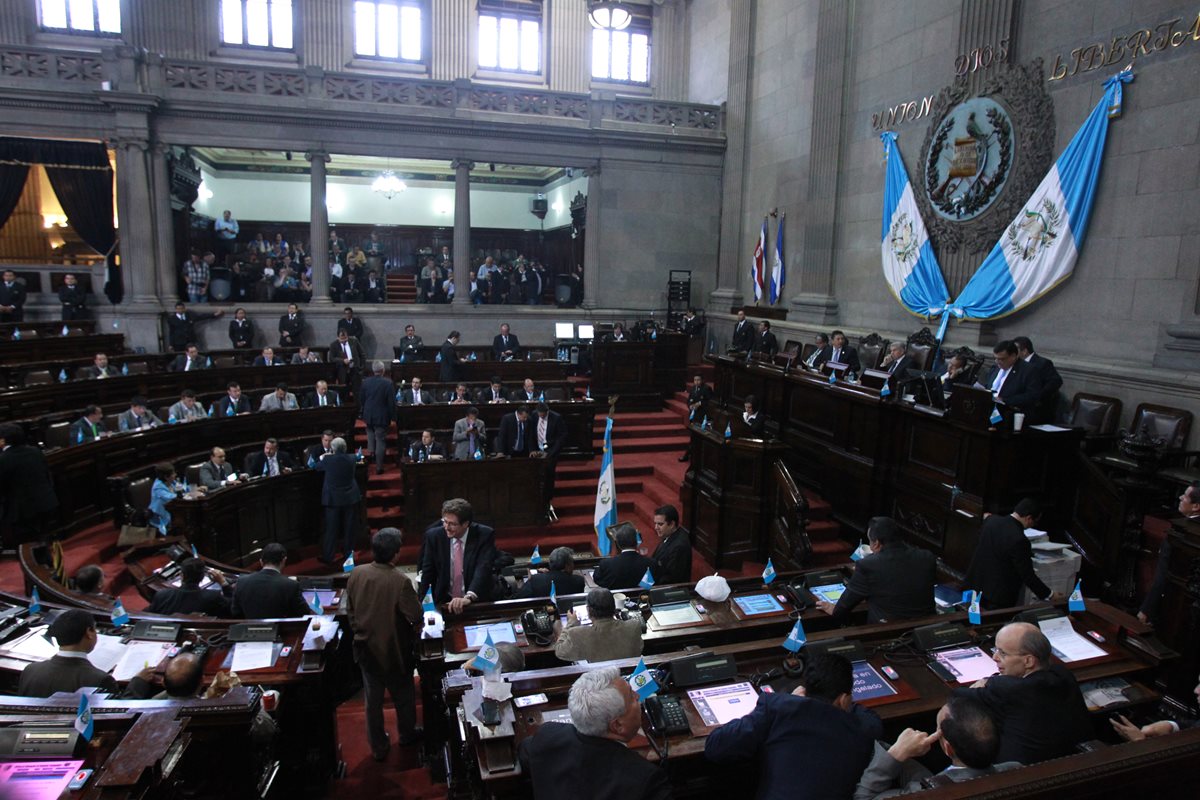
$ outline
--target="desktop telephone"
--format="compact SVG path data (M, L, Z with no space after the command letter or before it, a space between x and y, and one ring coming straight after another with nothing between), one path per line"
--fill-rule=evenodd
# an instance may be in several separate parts
M690 733L690 728L681 702L677 696L656 694L645 699L645 708L648 720L649 726L653 732L659 735L674 735Z
M554 619L545 610L528 609L521 616L522 627L527 636L534 636L544 638L548 638L554 634Z

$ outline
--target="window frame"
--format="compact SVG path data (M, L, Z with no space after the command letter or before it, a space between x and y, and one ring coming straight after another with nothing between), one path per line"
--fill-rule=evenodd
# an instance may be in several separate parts
M630 4L625 7L631 11L632 18L629 26L621 31L608 30L608 76L599 76L592 74L594 60L595 34L598 29L588 27L588 70L589 80L592 84L619 87L628 87L650 89L653 84L653 51L654 45L652 12L650 8ZM636 34L643 34L647 37L646 80L642 81L612 77L612 37L614 33L625 33L631 37ZM629 50L629 74L632 74L632 46Z
M297 26L297 17L303 0L290 0L292 42L290 47L282 47L272 44L263 45L251 44L248 40L248 18L246 6L247 0L235 0L241 7L242 34L240 43L226 41L224 33L225 20L223 10L224 0L216 0L217 20L217 39L219 51L239 53L273 54L294 55L298 53L297 44L298 33ZM274 25L271 10L276 0L267 0L268 41L274 41Z
M379 47L378 23L376 26L376 56L358 53L357 28L357 0L350 0L348 13L349 49L352 59L351 64L372 67L395 67L402 68L427 67L430 62L432 49L431 34L432 33L430 4L429 0L365 0L376 7L376 24L378 20L378 8L381 4L394 5L400 8L407 7L416 8L420 14L420 57L416 59L406 59L399 55L395 57L378 55Z
M472 33L474 48L474 61L477 74L486 79L527 81L544 80L547 75L547 5L541 0L477 0ZM494 17L497 21L497 56L501 39L500 20L509 19L517 22L518 50L519 54L524 21L535 21L538 26L537 42L538 70L530 70L500 66L498 56L496 66L484 66L480 61L481 40L481 22L484 17Z
M117 0L118 19L121 28L118 32L103 31L99 29L99 0L91 0L95 24L93 29L70 28L71 12L70 0L62 0L67 22L67 27L53 27L45 24L42 9L44 0L35 0L35 10L38 33L42 36L90 37L108 40L122 40L125 34L125 26L128 15L126 0Z

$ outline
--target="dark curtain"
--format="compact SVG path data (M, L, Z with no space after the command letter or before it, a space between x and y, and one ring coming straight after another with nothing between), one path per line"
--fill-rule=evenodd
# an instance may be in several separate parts
M0 229L3 228L18 203L26 182L28 166L21 164L0 164Z

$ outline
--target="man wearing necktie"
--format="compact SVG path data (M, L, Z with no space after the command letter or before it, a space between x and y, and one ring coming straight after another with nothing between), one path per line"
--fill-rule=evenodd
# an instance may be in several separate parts
M534 430L529 423L529 406L521 403L513 413L504 415L501 421L497 437L495 451L511 457L527 457L535 445L533 434Z
M452 432L453 455L456 460L470 460L481 447L486 439L486 429L484 423L478 419L478 409L470 405L466 410L466 416L456 421Z
M204 368L206 362L203 361L195 344L189 344L186 349L186 352L177 356L168 367L168 371L176 372L183 371L192 371Z
M351 385L359 379L363 357L361 346L357 338L350 337L345 329L340 329L337 334L337 339L330 345L328 360L337 369L337 379L338 383Z
M1017 345L1008 339L994 345L995 365L981 384L992 391L998 404L1007 406L1017 411L1028 411L1036 408L1041 398L1041 386L1029 364L1019 359Z
M168 340L171 350L178 352L184 351L188 345L198 341L194 323L217 318L224 316L224 310L219 310L212 313L197 313L187 310L185 304L181 302L175 305L174 313L166 315L166 322L168 330Z
M83 416L69 427L69 443L78 444L94 441L106 434L106 429L102 422L103 412L99 406L90 405L85 408Z
M815 348L805 360L805 364L811 368L818 368L823 361L828 359L830 355L829 338L825 333L817 333L814 338Z
M304 323L300 316L298 306L294 303L290 303L287 309L287 314L281 316L278 327L280 335L280 347L293 347L301 344Z
M340 405L340 399L336 392L330 391L326 380L318 380L314 387L314 391L307 395L305 399L305 408L315 408L332 406L336 407Z
M536 407L535 438L534 436L535 450L531 456L545 460L544 497L551 520L557 519L552 506L558 458L565 443L567 434L565 424L560 414L550 410L546 403L539 403Z
M500 325L499 334L494 338L493 345L493 355L495 360L500 361L506 361L513 360L518 354L520 345L517 337L510 334L510 326L506 323Z
M833 363L847 364L848 371L857 374L861 374L861 363L856 349L848 344L846 335L841 330L834 330L831 335L830 356L827 360Z
M458 614L475 601L490 599L493 563L495 559L495 532L491 527L473 522L473 510L466 500L456 498L445 501L442 508L442 518L425 530L421 562L421 581L418 588L418 596L422 598L431 590L435 604L448 604L449 613Z
M11 270L4 270L3 279L0 283L0 322L23 322L23 308L26 298L26 290L24 284L17 281L15 273Z
M753 348L755 336L752 324L746 318L745 310L738 309L736 320L730 346L731 350L743 352L748 352Z

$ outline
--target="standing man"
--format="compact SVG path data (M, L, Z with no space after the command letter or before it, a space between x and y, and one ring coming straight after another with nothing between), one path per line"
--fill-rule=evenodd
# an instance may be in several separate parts
M62 322L88 319L88 315L86 310L87 294L82 287L78 285L75 275L69 273L64 276L64 284L59 290L58 294L62 309Z
M195 323L224 316L224 310L219 310L212 313L197 313L188 311L184 303L180 302L175 304L174 313L165 317L168 330L168 341L171 351L182 352L188 344L197 342Z
M1059 391L1064 383L1055 367L1053 361L1034 352L1034 346L1028 337L1020 336L1012 339L1018 350L1018 357L1029 365L1040 390L1040 399L1036 408L1032 410L1028 423L1035 424L1052 423L1056 417Z
M341 560L345 559L353 550L361 492L355 479L355 457L346 452L347 446L344 438L338 437L331 442L331 454L324 456L315 466L316 470L325 473L321 501L325 509L325 527L322 556L317 559L328 565L334 563L335 546L339 540L342 546Z
M350 575L342 601L353 635L354 657L362 672L367 734L373 757L377 761L386 760L390 747L389 737L385 729L383 710L385 689L391 696L397 720L399 745L406 746L417 744L422 731L416 725L413 673L416 663L415 648L421 615L420 605L410 580L397 568L403 536L397 528L388 527L377 531L371 543L374 562L356 566Z
M17 281L15 273L9 269L5 269L0 282L0 322L23 322L23 307L26 300L26 289L24 283Z
M560 414L550 410L546 403L540 401L536 408L537 419L534 426L536 447L532 456L545 459L544 497L552 520L556 517L552 504L554 494L557 463L567 437L566 425Z
M281 574L287 559L286 547L276 542L272 542L264 546L260 556L261 568L258 572L242 575L235 587L232 602L233 617L252 619L269 619L306 616L312 613L303 596L299 582L290 579Z
M473 511L467 500L455 498L443 502L441 520L425 530L421 554L421 582L418 588L418 595L423 598L428 590L432 591L434 602L448 605L449 613L458 614L474 601L490 599L495 557L495 532L491 527L473 522Z
M368 449L373 453L376 466L376 474L383 474L386 454L386 439L394 414L395 386L391 379L384 376L385 366L382 361L377 360L372 363L372 376L363 381L359 391L360 413L366 428Z
M510 334L510 325L502 322L499 329L499 334L494 337L492 350L494 359L498 361L511 361L520 353L520 344L516 336Z
M1039 600L1051 600L1052 592L1034 572L1032 561L1032 547L1024 531L1035 523L1038 513L1037 503L1030 498L1023 498L1009 515L989 515L982 525L977 546L964 580L963 587L981 592L981 606L986 609L1009 608L1019 605L1021 588L1028 587Z
M210 276L210 266L212 262L212 254L207 252L202 259L199 252L193 251L188 260L184 262L182 270L187 293L188 301L194 304L207 302L207 295Z
M754 352L765 356L769 358L773 358L779 350L777 339L770 329L770 322L766 320L761 320L760 325L759 332L753 347Z
M653 524L660 541L652 556L654 564L653 574L657 583L683 583L691 581L692 553L688 531L680 526L678 510L672 505L665 505L655 510Z
M493 451L511 457L528 457L536 446L534 428L529 422L529 409L527 405L521 404L510 414L504 415L501 419Z
M452 437L452 443L454 447L453 457L457 460L469 460L473 458L475 453L483 448L486 438L486 427L482 420L478 420L478 408L471 406L467 408L465 417L455 422Z
M42 451L38 448L28 444L24 429L16 423L0 423L0 539L7 548L24 541L45 541L50 521L58 506L53 479Z
M736 351L747 353L753 348L755 339L753 325L746 318L745 310L740 308L737 312L737 318L732 335L730 349Z
M293 347L301 345L304 325L297 304L289 303L286 314L280 317L278 328L280 335L280 347Z
M218 247L226 261L236 250L236 242L240 229L238 222L234 219L230 210L224 210L221 219L215 221L214 230L218 243Z
M704 383L701 375L694 375L692 386L688 389L687 402L689 410L688 424L702 419L706 414L707 403L711 398L713 390ZM679 462L686 462L690 460L691 445L689 440L689 446L679 458Z
M362 340L364 331L362 322L354 316L354 312L352 307L346 306L343 312L343 318L339 319L337 323L337 330L340 331L344 329L349 337Z
M1158 609L1165 591L1172 549L1169 535L1162 540L1153 579L1137 615L1139 621L1152 623L1158 618ZM1200 481L1196 481L1187 486L1178 498L1177 510L1182 517L1192 520L1200 520Z
M459 343L461 335L457 330L452 330L438 352L441 358L439 381L443 383L456 383L462 379L461 368L462 359L457 355L456 348Z
M328 357L328 362L335 366L338 383L352 386L359 379L363 356L361 345L358 339L349 337L345 330L338 330L337 339L329 346Z
M1011 340L1004 340L993 346L995 364L981 384L992 391L998 403L1028 414L1035 414L1042 397L1040 385L1034 372L1034 368L1019 358L1017 346Z

